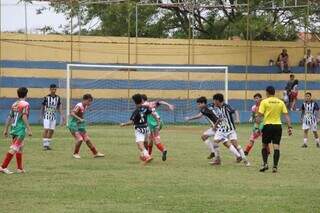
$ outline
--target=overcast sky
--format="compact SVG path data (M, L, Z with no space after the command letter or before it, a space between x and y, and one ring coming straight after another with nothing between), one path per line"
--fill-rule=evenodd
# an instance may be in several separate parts
M48 3L42 2L36 2L33 4L27 4L27 13L28 31L35 31L35 29L40 28L46 26L51 26L55 30L60 32L59 25L65 25L67 22L63 15L64 14L56 14L52 9L46 10L41 14L39 15L36 14L37 10L44 7L49 8ZM1 0L1 31L15 31L25 29L25 17L24 12L25 10L23 2L18 4L19 0Z

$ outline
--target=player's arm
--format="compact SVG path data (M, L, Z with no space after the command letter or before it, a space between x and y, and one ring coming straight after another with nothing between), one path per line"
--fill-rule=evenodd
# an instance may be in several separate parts
M79 117L74 110L72 111L71 111L70 115L76 119L80 122L83 122L84 120L84 119Z
M3 132L4 137L8 137L8 133L9 127L12 123L13 121L13 117L11 116L11 112L10 114L7 118L5 124L5 126Z
M169 110L173 111L175 107L174 106L174 105L167 103L169 102L163 101L158 101L159 105L163 105L167 107Z
M303 120L303 118L305 114L305 111L302 107L301 111L300 122L304 121Z
M291 136L292 134L292 130L293 130L290 117L288 112L287 108L283 102L282 103L282 112L284 115L287 125L288 129L287 132L288 130L288 135Z
M198 114L193 116L189 116L185 117L185 120L188 121L200 119L203 115L201 112Z
M22 117L22 119L27 129L29 137L30 136L32 136L32 131L29 123L27 114L23 114Z
M240 123L240 114L238 110L235 110L234 114L235 112L235 121L236 123Z
M121 123L120 125L121 127L128 126L133 124L133 121L131 120L127 121L129 122Z

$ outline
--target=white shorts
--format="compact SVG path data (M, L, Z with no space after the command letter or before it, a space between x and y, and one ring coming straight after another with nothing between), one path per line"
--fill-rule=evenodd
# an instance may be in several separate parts
M317 131L317 125L318 124L310 125L303 123L302 125L302 129L305 130L310 130L314 132Z
M203 131L203 135L205 135L209 137L215 136L216 132L211 128L207 129L204 133Z
M144 142L147 141L148 135L148 129L146 128L142 128L144 129L135 129L135 137L136 143L140 142Z
M43 121L43 125L44 129L47 129L54 130L56 126L56 120L54 120L44 119Z
M222 141L224 143L230 140L237 140L237 135L236 131L232 130L233 131L225 132L217 131L214 137L214 140L217 141Z

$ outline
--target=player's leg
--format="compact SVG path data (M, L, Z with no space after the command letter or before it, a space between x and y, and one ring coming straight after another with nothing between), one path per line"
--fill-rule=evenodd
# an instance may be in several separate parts
M266 172L264 171L268 170L268 155L269 157L268 151L270 142L271 144L272 138L272 130L270 125L267 125L263 127L262 134L262 147L261 151L263 163L262 162L262 167L260 168L260 172Z
M252 149L256 140L261 136L261 132L259 131L253 131L250 136L248 144L246 146L244 151L245 155L248 155Z
M91 139L90 139L88 134L86 133L88 132L82 132L81 135L86 144L93 154L95 158L100 157L104 157L104 154L97 151L96 147L95 146L91 141Z
M151 131L152 138L155 144L158 149L162 154L162 160L165 161L166 161L167 155L167 150L165 146L161 141L160 132L160 130L156 129L155 129Z
M48 150L49 143L48 140L48 135L50 123L50 120L46 119L43 119L43 130L44 128L43 133L43 150Z
M300 147L304 148L307 148L308 134L309 129L307 128L306 128L303 130L304 132L303 145Z
M22 161L23 155L23 145L22 145L19 150L19 151L16 152L16 157L17 169L17 173L25 173L25 171L23 167L23 159Z
M205 144L209 152L209 156L206 158L211 159L213 159L215 156L215 152L214 147L217 146L218 146L218 144L214 145L214 140L213 138L215 134L215 131L211 130L213 129L211 128L207 130L202 134L201 138L202 140Z
M280 158L280 145L282 134L282 130L281 125L276 125L273 130L272 140L274 153L273 158L273 171L274 173L277 172L278 168L278 166Z
M240 155L243 161L246 166L250 166L250 164L246 157L246 156L243 149L239 143L238 143L236 135L232 134L232 136L231 134L229 138L231 142L231 143L235 148L236 146L236 148Z
M12 172L7 169L7 168L15 154L19 151L23 143L23 139L20 138L16 136L14 137L13 138L12 143L9 150L6 154L5 158L3 159L2 164L0 168L0 172L7 174L12 174Z
M150 156L148 151L145 146L145 142L146 142L148 137L148 133L147 132L143 132L143 130L136 129L135 132L135 136L137 147L140 152L140 159L145 162L147 163L151 161L152 159L152 157Z
M79 159L81 158L79 154L80 150L83 140L82 136L80 132L76 131L77 132L71 132L71 133L75 140L75 145L73 155L74 158Z
M51 150L51 145L52 139L56 125L56 120L50 120L49 124L49 128L47 134L47 150Z

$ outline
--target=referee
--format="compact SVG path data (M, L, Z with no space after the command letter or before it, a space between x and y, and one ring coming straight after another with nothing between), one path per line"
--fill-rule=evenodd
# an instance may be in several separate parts
M290 118L286 107L283 101L276 97L274 97L275 93L275 88L272 86L268 86L266 89L266 94L267 98L262 101L259 107L257 119L256 123L264 122L264 126L262 132L262 149L261 153L262 153L263 164L259 172L265 172L268 168L268 154L269 156L268 149L269 143L272 143L274 152L273 157L273 173L277 173L278 164L280 157L280 144L282 133L282 126L281 117L283 113L288 126L288 132L289 136L292 135L292 130Z

